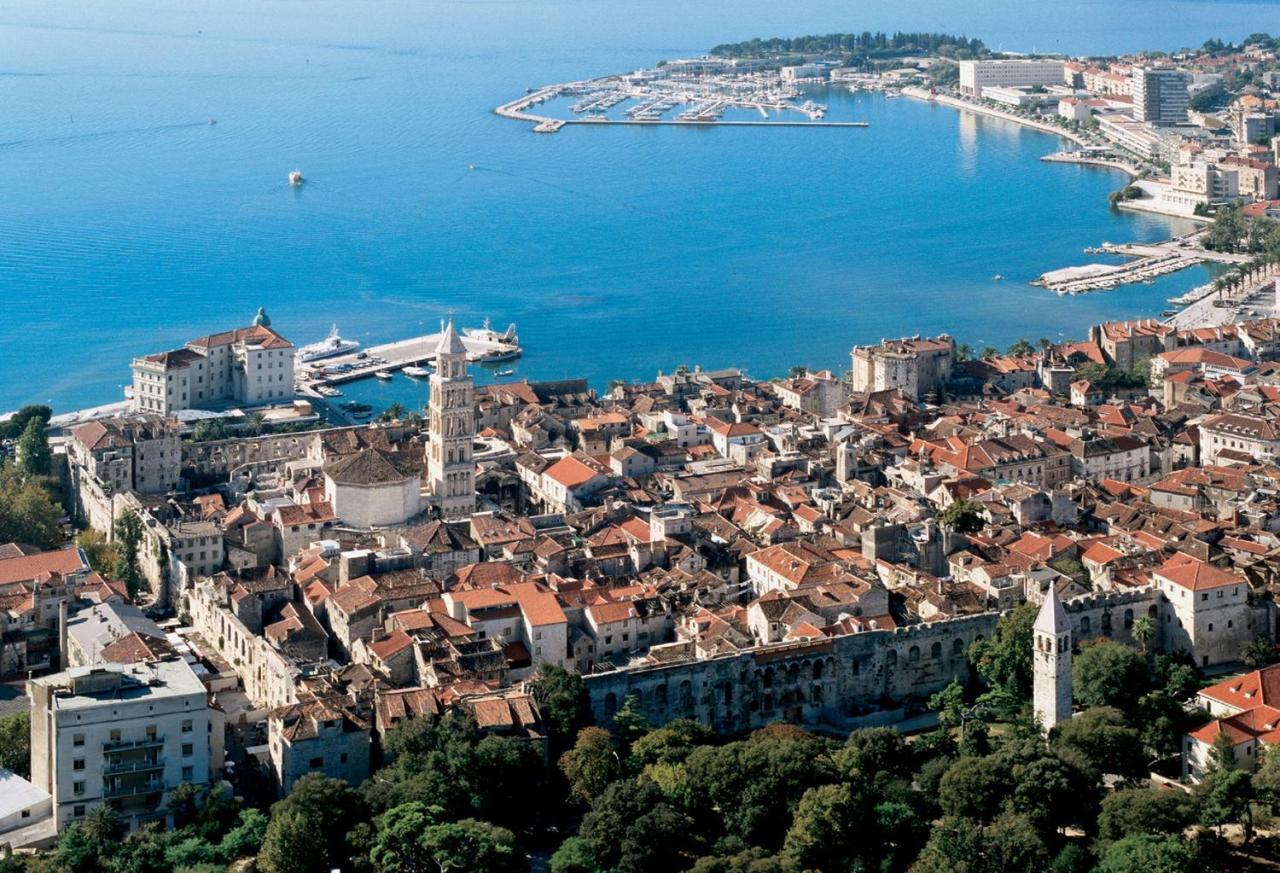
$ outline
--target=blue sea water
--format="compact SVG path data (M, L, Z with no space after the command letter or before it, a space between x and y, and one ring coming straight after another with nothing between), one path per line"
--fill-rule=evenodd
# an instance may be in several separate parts
M532 86L630 69L739 38L839 30L924 29L968 33L1004 49L1092 53L1186 46L1280 27L1276 3L1097 0L1093 2L818 2L618 0L89 0L71 4L10 0L0 12L0 408L47 400L62 410L118 400L131 357L247 320L260 304L298 344L319 339L335 320L345 333L370 344L433 328L447 310L465 324L516 322L527 353L517 371L532 378L647 378L679 364L736 365L765 377L796 363L844 369L850 344L944 329L977 346L1027 337L1077 335L1099 319L1156 313L1166 298L1206 279L1203 269L1100 295L1064 299L1027 285L1039 272L1088 260L1080 249L1106 240L1157 239L1179 228L1163 219L1112 213L1104 200L1121 178L1106 171L1042 164L1057 139L910 100L832 92L830 117L869 120L868 129L569 129L550 137L492 115L491 108ZM348 389L348 396L421 403L426 391L402 378ZM294 191L284 179L297 166L310 181Z

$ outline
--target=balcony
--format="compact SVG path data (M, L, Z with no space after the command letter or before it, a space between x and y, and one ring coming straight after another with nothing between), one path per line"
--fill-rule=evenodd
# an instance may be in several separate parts
M156 737L137 740L131 740L111 741L103 743L103 752L107 753L119 751L138 749L163 748L164 739L161 735Z
M104 785L103 792L103 799L122 798L150 794L158 794L164 791L164 782L157 781L136 785Z
M141 761L132 761L110 762L104 765L103 774L107 776L164 769L165 765L163 761L155 760L145 760Z

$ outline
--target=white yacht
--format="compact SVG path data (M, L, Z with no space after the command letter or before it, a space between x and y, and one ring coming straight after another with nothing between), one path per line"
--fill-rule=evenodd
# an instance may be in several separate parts
M348 353L357 349L361 344L357 341L343 339L339 334L335 323L331 329L330 334L322 341L305 346L296 351L296 360L301 363L306 363Z
M492 329L490 320L486 317L481 328L464 328L462 332L466 338L475 340L512 345L518 345L518 337L514 323L510 324L504 333L499 333Z
M431 375L431 370L421 366L408 366L403 368L402 372L407 376L413 378L425 378Z

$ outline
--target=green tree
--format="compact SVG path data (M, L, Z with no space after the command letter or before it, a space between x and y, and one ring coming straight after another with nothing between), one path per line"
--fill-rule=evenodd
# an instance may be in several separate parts
M1155 835L1180 834L1193 823L1195 816L1195 804L1190 796L1181 791L1139 787L1120 789L1110 793L1103 798L1098 823L1098 832L1101 839L1110 841L1143 834Z
M37 418L32 418L23 431L18 443L18 463L23 474L28 477L41 478L50 476L52 471L52 456L44 423Z
M99 870L99 860L108 857L114 852L119 839L121 829L118 814L111 806L104 804L91 810L82 823L71 825L59 834L56 850L56 857L59 867L71 873L88 873Z
M831 784L811 788L802 796L784 841L782 857L786 866L798 870L844 870L850 868L850 860L857 853L860 825L864 825L866 811L850 784Z
M980 699L1007 716L1014 714L1025 708L1031 693L1032 681L1032 630L1038 611L1036 604L1030 602L1019 605L998 620L996 631L991 638L976 642L969 650L969 657L988 690Z
M558 754L573 745L580 729L594 723L588 694L581 676L555 666L542 666L538 676L531 684L531 691L539 705L544 723L548 728L552 750Z
M227 439L230 435L225 423L222 419L206 419L198 422L193 429L191 439L195 442L217 441Z
M939 802L944 815L964 818L983 823L993 821L1000 813L1013 787L1010 772L1005 763L993 756L983 757L961 757L953 763L942 779L939 788Z
M1133 639L1141 648L1142 653L1146 654L1156 637L1156 625L1152 618L1144 615L1135 619L1131 631Z
M1020 338L1008 348L1008 354L1012 356L1024 356L1033 354L1036 350L1029 340L1025 338Z
M114 546L106 540L105 536L98 530L91 528L86 528L78 533L75 540L76 546L83 551L90 566L94 571L104 576L110 576L114 571L116 564L117 556Z
M550 873L601 873L600 869L595 862L595 857L589 842L584 838L573 836L564 841L550 859L549 866Z
M1248 642L1241 648L1240 657L1244 664L1252 669L1257 669L1267 665L1276 660L1276 647L1267 636L1258 636Z
M588 727L581 730L573 747L560 758L559 766L568 781L571 796L587 805L621 775L620 758L614 746L612 735L606 730L596 727Z
M950 529L962 533L975 533L981 530L985 524L984 509L980 503L970 500L956 500L939 513L938 518L941 524Z
M640 710L636 696L632 694L627 694L622 707L613 717L611 725L611 732L616 736L623 751L628 755L633 744L647 734L650 728L648 721Z
M52 416L52 410L49 406L41 404L23 406L6 421L0 421L0 440L19 439L33 419L39 420L42 427L46 427Z
M141 519L133 509L127 508L115 519L113 528L117 554L117 561L114 576L126 584L130 598L135 598L141 585L142 578L139 565L139 549L143 532Z
M1242 769L1228 768L1216 768L1209 771L1197 787L1197 796L1199 800L1199 822L1205 826L1214 827L1231 824L1242 824L1245 843L1251 839L1253 827L1252 803L1254 799L1254 791L1250 774Z
M579 834L598 870L616 873L647 873L651 871L685 869L701 847L698 831L690 817L667 802L655 784L647 779L614 781L595 801L582 822Z
M843 747L835 753L834 758L837 771L847 780L871 780L880 774L906 778L910 774L912 763L912 748L898 729L887 727L872 728L861 728L851 732Z
M1023 816L1007 815L987 827L963 818L947 817L935 826L916 864L911 867L912 873L989 873L994 870L1003 873L1039 873L1045 869L1049 860L1048 848L1032 824Z
M343 781L314 773L302 776L287 797L272 806L270 819L258 859L258 867L267 873L305 873L349 866L353 848L347 834L357 825L367 820L367 808L361 795Z
M22 711L0 718L0 768L7 769L26 779L30 779L30 712Z
M1157 836L1148 834L1139 834L1120 839L1108 845L1102 853L1094 873L1197 873L1205 868L1196 847L1178 835Z
M664 763L669 764L682 763L694 748L714 741L714 733L703 724L691 719L676 719L646 734L633 744L629 761L631 767L638 771L651 764Z
M23 476L14 464L0 463L0 542L12 542L27 543L44 548L52 548L62 541L59 523L63 514L61 509L51 498L42 481Z
M957 681L953 680L942 690L931 696L928 701L929 708L938 713L939 724L943 727L949 729L953 729L960 726L962 722L965 703L963 686Z
M1052 733L1052 743L1056 750L1072 750L1080 754L1098 774L1108 773L1133 778L1143 775L1147 769L1142 740L1138 730L1127 726L1124 714L1113 707L1095 706L1056 726Z
M1146 661L1141 655L1129 647L1105 639L1085 644L1072 660L1072 689L1075 702L1088 707L1114 707L1132 713L1138 699L1150 688Z

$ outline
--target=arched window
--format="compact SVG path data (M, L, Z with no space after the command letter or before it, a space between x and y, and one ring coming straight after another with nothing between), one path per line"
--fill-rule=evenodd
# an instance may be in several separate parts
M1152 604L1148 610L1148 616L1154 619L1157 617L1157 608L1155 604Z
M694 704L694 699L691 682L685 679L681 684L680 689L680 705L685 709L691 709Z
M1134 612L1131 608L1124 611L1124 627L1128 629L1132 628L1134 623Z
M963 655L965 648L964 641L960 638L956 638L953 643L952 650L952 654L956 656Z
M667 706L667 686L664 684L658 686L655 690L655 701L658 708L663 709Z
M920 661L920 650L918 646L913 646L909 649L908 658L909 662L914 663Z
M814 662L812 670L812 675L814 680L819 680L823 678L823 670L824 666L823 661L819 660Z
M851 660L851 673L855 676L859 676L861 672L861 661L857 659Z
M1101 629L1103 633L1109 635L1112 631L1112 618L1110 612L1104 612L1101 618Z
M1091 622L1089 616L1083 616L1080 621L1080 635L1086 639L1091 632Z
M941 642L933 642L931 649L931 659L937 660L942 658L943 650Z
M773 684L774 672L772 666L764 672L762 684L764 688L771 688Z

